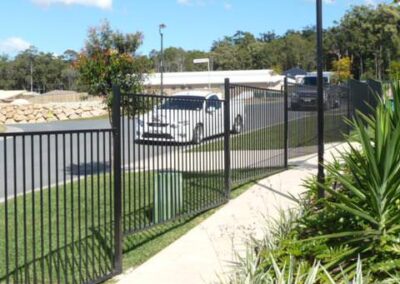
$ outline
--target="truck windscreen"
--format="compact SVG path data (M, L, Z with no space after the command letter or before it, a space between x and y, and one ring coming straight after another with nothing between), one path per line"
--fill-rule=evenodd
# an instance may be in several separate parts
M317 77L305 77L304 80L304 85L311 86L317 86ZM324 79L324 84L327 84L328 82L328 78L326 77L322 78Z

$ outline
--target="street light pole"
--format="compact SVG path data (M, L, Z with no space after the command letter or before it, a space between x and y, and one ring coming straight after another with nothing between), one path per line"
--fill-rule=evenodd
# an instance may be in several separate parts
M317 77L318 117L318 180L319 184L323 184L325 180L324 167L324 108L323 95L324 91L323 68L323 33L322 4L322 0L316 0L317 14ZM324 189L320 186L318 186L318 199L323 198L325 195Z
M163 95L163 80L164 66L164 62L163 45L163 35L164 37L162 30L166 28L166 25L164 24L160 24L159 27L159 31L161 39L161 56L160 67L161 83L160 87L161 91L161 95Z

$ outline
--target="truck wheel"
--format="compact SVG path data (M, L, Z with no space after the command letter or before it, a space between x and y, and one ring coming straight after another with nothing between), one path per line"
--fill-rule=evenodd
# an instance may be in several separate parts
M203 126L201 125L197 125L193 131L193 136L192 140L193 144L199 144L203 141L204 137L204 133Z
M241 116L237 116L235 119L233 127L233 133L236 134L240 134L243 130L243 120Z

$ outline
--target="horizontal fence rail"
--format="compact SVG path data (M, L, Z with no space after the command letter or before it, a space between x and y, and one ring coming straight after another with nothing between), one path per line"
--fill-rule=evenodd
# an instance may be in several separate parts
M105 279L113 273L114 253L113 220L112 155L112 131L108 129L93 130L17 133L0 134L0 283L95 283Z

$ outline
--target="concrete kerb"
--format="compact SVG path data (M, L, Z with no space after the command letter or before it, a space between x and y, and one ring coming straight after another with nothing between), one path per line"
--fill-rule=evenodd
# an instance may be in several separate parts
M317 156L314 154L290 160L293 168L262 180L258 182L244 193L231 201L206 220L140 266L129 270L115 279L119 283L131 283L150 284L155 283L172 284L189 283L193 284L218 283L227 279L238 256L244 256L251 238L261 240L265 235L269 223L280 216L280 212L294 209L298 206L291 196L297 197L305 191L303 184L304 180L316 174ZM337 156L337 150L345 150L345 144L328 144L326 148L326 161L331 161L333 156Z

